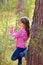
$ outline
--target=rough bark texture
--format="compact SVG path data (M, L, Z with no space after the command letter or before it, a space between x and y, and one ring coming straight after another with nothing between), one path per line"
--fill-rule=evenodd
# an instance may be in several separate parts
M35 5L35 9L34 13L32 26L31 29L31 36L30 45L28 49L28 56L27 61L27 65L43 65L43 0L36 0Z

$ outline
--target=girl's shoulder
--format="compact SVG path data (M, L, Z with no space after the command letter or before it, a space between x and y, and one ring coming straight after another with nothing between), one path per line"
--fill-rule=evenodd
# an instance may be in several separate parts
M21 34L25 34L26 36L27 33L25 29L26 28L21 28Z
M26 32L25 28L21 28L17 31L20 32L22 34L26 34Z

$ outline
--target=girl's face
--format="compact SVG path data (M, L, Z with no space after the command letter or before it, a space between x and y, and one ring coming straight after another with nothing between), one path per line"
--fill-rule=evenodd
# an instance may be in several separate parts
M25 26L20 20L19 24L21 28L24 28Z

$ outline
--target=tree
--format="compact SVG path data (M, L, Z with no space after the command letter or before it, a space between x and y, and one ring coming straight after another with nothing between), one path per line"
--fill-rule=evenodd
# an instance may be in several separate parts
M5 0L5 7L7 4L8 0Z
M6 6L8 1L9 0L0 0L1 3L5 3Z
M19 13L23 11L24 7L24 0L18 0L17 11L17 13Z
M30 44L28 48L28 52L27 65L43 65L43 0L36 0L35 5L35 7L33 19L31 30L31 35Z

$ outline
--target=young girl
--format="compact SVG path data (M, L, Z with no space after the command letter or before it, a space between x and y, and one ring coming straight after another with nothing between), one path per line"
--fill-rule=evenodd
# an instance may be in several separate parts
M12 26L10 29L10 33L14 38L15 40L16 38L16 49L13 54L12 53L11 60L13 60L14 61L18 59L18 65L22 65L22 58L21 53L23 53L26 49L26 43L29 37L30 37L30 31L29 30L30 26L29 28L30 24L29 26L29 21L27 17L22 17L19 22L20 28L15 34L14 29Z

